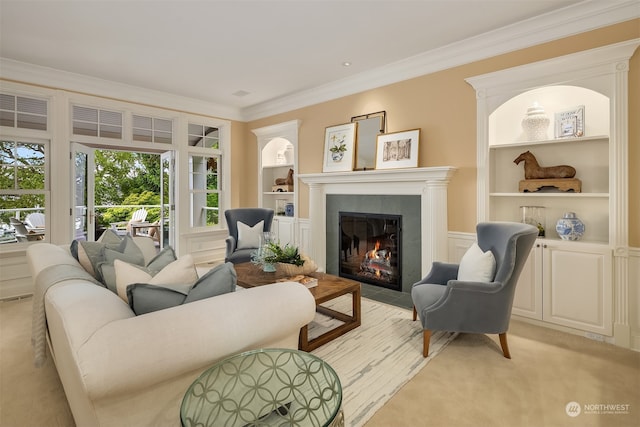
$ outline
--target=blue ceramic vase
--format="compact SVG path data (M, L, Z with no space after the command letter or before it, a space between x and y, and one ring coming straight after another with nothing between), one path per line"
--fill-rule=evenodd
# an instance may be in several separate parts
M585 226L583 222L578 218L574 212L566 212L562 218L558 220L556 226L556 230L559 236L563 240L569 240L573 241L578 240L582 237L585 231Z

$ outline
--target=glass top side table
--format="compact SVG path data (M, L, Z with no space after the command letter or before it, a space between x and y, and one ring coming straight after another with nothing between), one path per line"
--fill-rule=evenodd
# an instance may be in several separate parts
M239 426L344 426L344 420L341 408L342 400L342 388L336 372L323 360L311 354L302 351L286 349L262 349L239 354L220 361L204 372L188 389L183 399L180 412L181 423L183 427L207 426L224 427Z

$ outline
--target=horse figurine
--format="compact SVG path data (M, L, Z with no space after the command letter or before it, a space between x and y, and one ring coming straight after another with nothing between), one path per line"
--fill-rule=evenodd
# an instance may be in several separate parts
M525 175L525 179L554 179L573 178L577 172L574 167L567 165L560 165L548 167L541 167L538 163L534 155L529 151L520 154L513 162L517 165L523 161L525 162L524 167Z
M290 168L288 174L286 178L278 178L275 180L275 184L278 185L290 185L292 186L294 182L293 177L294 170Z

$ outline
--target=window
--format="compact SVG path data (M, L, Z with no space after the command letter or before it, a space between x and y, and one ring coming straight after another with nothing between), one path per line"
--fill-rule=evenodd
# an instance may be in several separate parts
M188 128L188 142L190 147L198 147L220 149L220 139L219 141L220 128L189 123Z
M172 122L171 120L148 117L137 115L133 115L133 120L132 139L135 141L169 144L172 144Z
M122 113L94 108L78 106L74 105L72 111L72 120L73 134L78 135L93 136L97 137L121 139L123 134Z
M220 155L195 155L191 154L189 160L190 190L190 198L192 218L191 225L193 227L215 226L219 224L220 202L219 204L220 188Z
M21 241L43 240L44 236L44 216L32 214L46 214L45 209L47 205L48 191L47 158L47 143L33 140L1 138L0 146L0 243L7 243Z
M4 93L0 95L0 125L14 128L18 128L47 131L47 101L45 100L12 95Z

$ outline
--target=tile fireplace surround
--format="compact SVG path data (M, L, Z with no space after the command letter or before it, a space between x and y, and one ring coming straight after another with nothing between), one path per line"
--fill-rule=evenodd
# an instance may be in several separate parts
M447 194L448 184L457 168L446 166L444 167L414 168L410 169L361 171L311 174L301 174L297 177L309 187L309 215L311 234L311 256L322 271L326 271L326 196L330 194L355 195L419 195L421 200L421 231L422 275L426 275L431 266L432 261L447 261L448 251Z

